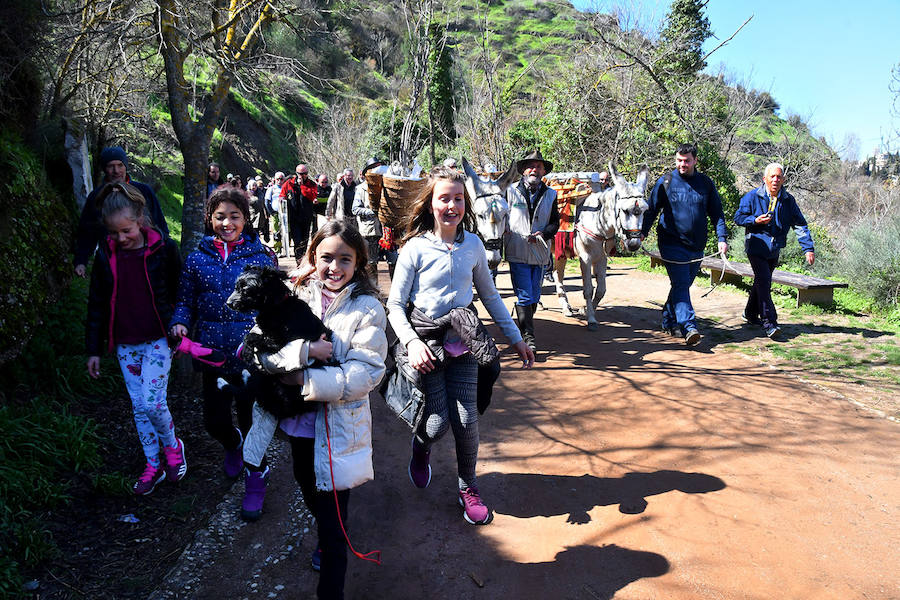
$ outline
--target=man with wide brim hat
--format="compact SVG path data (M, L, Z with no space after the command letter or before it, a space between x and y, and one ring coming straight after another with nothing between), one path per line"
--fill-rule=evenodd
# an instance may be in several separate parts
M535 150L524 158L516 162L517 172L523 175L523 171L530 162L535 161L543 163L544 169L544 175L551 172L553 168L552 162L545 160L542 156L540 150Z
M516 318L524 340L532 350L536 349L533 319L540 297L544 270L551 260L550 244L559 228L559 215L555 191L543 182L543 177L552 170L552 163L544 159L539 150L535 150L516 163L517 170L522 176L517 185L507 188L507 199L509 206L508 234L506 238L506 256L509 266L512 283L517 298L515 303Z

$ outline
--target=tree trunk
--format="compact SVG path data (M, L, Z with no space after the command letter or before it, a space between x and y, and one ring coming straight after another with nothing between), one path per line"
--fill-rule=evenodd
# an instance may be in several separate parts
M181 145L184 162L184 175L183 179L184 193L182 212L182 229L181 248L182 254L186 255L196 249L205 232L205 208L207 196L206 185L210 139L192 139L190 143ZM195 131L194 138L204 138Z

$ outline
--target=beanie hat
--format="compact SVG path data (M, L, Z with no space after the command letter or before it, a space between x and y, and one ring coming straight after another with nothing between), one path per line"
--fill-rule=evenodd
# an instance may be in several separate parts
M118 160L122 162L127 170L129 167L128 157L123 148L117 146L105 147L100 155L100 160L101 168L105 168L112 160Z

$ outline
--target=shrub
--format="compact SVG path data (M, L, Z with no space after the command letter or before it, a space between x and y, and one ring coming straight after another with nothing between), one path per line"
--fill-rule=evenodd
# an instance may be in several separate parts
M839 259L839 270L851 283L872 297L881 305L887 307L897 307L900 302L900 216L895 215L891 218L884 220L877 228L868 223L861 223L851 230L847 236L844 250Z

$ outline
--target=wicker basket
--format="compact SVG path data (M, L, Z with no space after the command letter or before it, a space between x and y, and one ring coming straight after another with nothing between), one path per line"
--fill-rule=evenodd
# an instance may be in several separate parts
M426 179L409 179L386 176L382 178L382 190L379 208L379 219L383 225L394 228L399 227L407 217L412 203L426 185Z
M367 185L368 195L370 206L378 217L381 203L383 179L382 174L378 173L366 173L365 178Z

